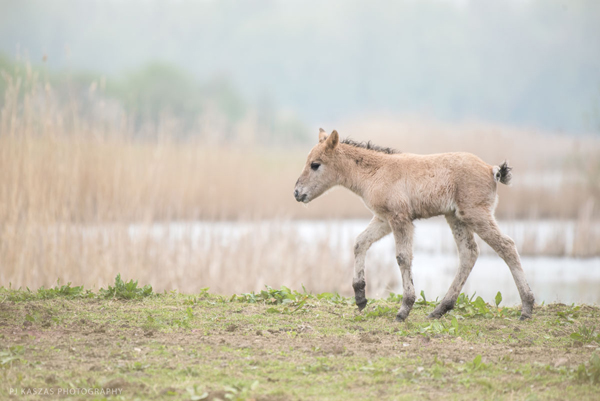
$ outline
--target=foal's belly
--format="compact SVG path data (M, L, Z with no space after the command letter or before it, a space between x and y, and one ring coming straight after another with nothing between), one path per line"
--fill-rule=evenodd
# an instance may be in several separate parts
M408 182L399 183L386 188L379 188L371 193L369 197L363 199L365 206L379 217L385 220L399 216L405 216L406 219L412 220L429 218L435 216L452 214L456 209L456 205L450 191L448 186L444 185L436 185L426 180L418 185L414 183Z

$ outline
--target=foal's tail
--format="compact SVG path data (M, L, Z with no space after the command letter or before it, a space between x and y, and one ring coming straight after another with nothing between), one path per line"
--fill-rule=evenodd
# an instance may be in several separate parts
M506 185L510 185L512 176L511 171L512 167L508 166L507 160L498 166L493 166L493 174L496 181Z

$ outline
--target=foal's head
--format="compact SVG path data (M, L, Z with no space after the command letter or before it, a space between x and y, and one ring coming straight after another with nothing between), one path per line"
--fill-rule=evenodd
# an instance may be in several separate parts
M336 149L339 143L339 135L335 130L328 136L323 129L320 129L319 138L319 142L309 153L305 166L296 184L294 194L297 201L307 203L316 198L332 187L337 184L338 173L334 165L336 153Z

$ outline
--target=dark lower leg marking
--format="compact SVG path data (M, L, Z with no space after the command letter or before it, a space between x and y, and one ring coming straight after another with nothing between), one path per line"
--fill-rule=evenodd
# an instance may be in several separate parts
M364 280L362 280L357 282L353 282L352 286L353 286L355 293L355 298L356 304L358 307L359 311L361 311L366 307L367 301L365 294L365 290L366 284Z
M442 316L447 312L453 309L456 301L447 300L449 301L442 301L434 310L428 317L429 318L438 319Z
M526 285L527 293L522 296L522 310L520 320L530 319L532 316L535 299L531 290L528 285Z
M403 300L402 305L397 315L395 320L401 322L403 322L408 316L416 300L416 296L412 295L413 296L403 296Z

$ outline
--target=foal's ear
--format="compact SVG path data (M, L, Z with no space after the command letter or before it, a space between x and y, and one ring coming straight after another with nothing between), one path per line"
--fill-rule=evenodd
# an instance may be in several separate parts
M339 135L337 131L333 130L331 134L326 139L327 150L332 150L338 145L339 141Z
M324 129L320 128L319 131L319 143L325 141L327 139L327 135Z

